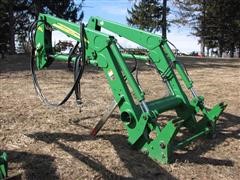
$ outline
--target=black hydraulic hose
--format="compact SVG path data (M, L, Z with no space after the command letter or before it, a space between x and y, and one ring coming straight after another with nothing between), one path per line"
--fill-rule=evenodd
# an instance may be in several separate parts
M76 44L73 48L72 48L69 54L69 56L67 61L67 65L70 71L71 70L72 72L73 67L71 65L71 61L74 54L79 44L78 40Z
M75 64L82 66L78 68L75 68L74 77L74 83L71 89L70 90L61 102L57 103L48 102L50 101L48 100L43 94L38 82L35 71L35 61L34 63L35 55L35 49L36 51L35 42L35 31L34 31L38 26L37 24L40 22L45 23L43 24L48 25L45 21L41 20L36 20L30 27L30 40L32 48L32 50L30 58L30 68L32 73L32 77L35 90L37 94L44 103L49 106L57 107L62 105L70 98L74 91L76 92L80 92L78 91L76 91L77 86L81 85L80 84L80 80L82 76L84 68L85 62L85 53L84 34L84 24L82 23L81 22L80 37L82 47L80 52L82 56L78 56L78 57L76 60Z
M80 25L80 34L81 38L80 36L81 45L79 58L76 59L78 59L82 57L82 61L77 61L75 62L74 71L74 80L76 81L79 75L80 77L75 88L75 91L76 101L79 106L82 102L81 101L81 93L80 80L83 74L85 65L86 64L86 60L85 58L86 54L85 50L84 29L84 25L82 22Z

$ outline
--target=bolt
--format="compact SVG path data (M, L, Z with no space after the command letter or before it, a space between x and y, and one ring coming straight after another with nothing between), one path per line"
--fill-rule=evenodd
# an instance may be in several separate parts
M146 155L150 154L148 153L150 152L146 149L143 149L142 152Z
M164 148L166 147L164 143L161 143L160 146L162 149L166 149Z
M165 154L162 154L162 159L165 159Z
M144 115L143 118L145 120L149 119L148 118L147 115Z

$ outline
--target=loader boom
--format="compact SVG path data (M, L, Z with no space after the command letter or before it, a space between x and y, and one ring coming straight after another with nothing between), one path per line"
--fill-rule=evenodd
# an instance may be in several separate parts
M215 130L217 120L227 105L223 103L218 104L209 110L204 105L204 101L203 97L197 95L193 87L193 82L189 77L182 65L176 58L169 46L167 40L158 35L123 25L97 17L91 17L84 29L82 39L80 39L80 25L45 14L40 14L34 38L34 53L36 57L36 65L38 70L46 68L54 61L69 61L69 55L64 55L54 52L51 42L52 29L58 30L77 41L84 43L85 58L87 64L102 68L113 94L115 102L119 108L121 114L120 116L128 133L128 142L135 148L147 153L149 157L162 163L168 163L173 161L173 153L176 148L180 148L190 143L199 137L213 134ZM144 92L130 71L125 61L131 57L139 61L150 61L154 66L168 88L169 96L151 101L146 101ZM129 40L145 48L148 52L148 56L128 54L120 51L115 37L101 31L105 29ZM172 110L176 111L177 117L170 119L165 126L160 126L157 119L160 115L168 110ZM174 67L187 88L191 91L193 96L190 100L183 90L175 73ZM179 141L176 137L181 127L184 127L192 134ZM202 119L197 121L195 117L197 113L202 113ZM154 138L149 135L153 132L157 135ZM76 61L76 57L72 57L71 61ZM111 107L111 112L115 109Z

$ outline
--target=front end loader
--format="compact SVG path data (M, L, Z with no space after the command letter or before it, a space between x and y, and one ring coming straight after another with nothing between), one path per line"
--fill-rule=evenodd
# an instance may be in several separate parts
M59 106L65 103L69 98L75 92L77 103L81 105L80 86L80 81L86 65L95 66L103 70L108 83L112 91L114 99L110 107L90 133L95 136L117 106L120 112L120 119L123 123L128 135L128 141L135 149L143 151L151 158L161 163L169 163L174 160L173 155L174 151L187 145L200 137L208 137L214 135L217 120L227 105L222 102L209 109L205 107L204 98L196 93L193 86L193 82L190 78L183 65L175 56L169 45L168 41L161 36L97 17L91 17L86 25L82 24L77 24L46 14L40 14L38 19L31 27L31 41L32 45L31 68L35 90L43 102L51 106ZM35 71L39 71L50 67L53 61L58 61L74 64L73 70L74 74L74 84L70 91L62 101L58 103L52 103L45 97L38 82ZM150 62L166 85L169 96L151 101L145 100L145 94L139 83L134 76L131 69L127 65L126 60L130 60ZM57 30L77 41L76 46L67 54L56 53L52 45L52 34L53 30ZM122 52L115 37L106 32L111 32L137 44L145 49L148 54L144 55ZM163 125L158 122L158 118L163 113L170 110L176 111L177 116L169 120ZM179 78L183 81L184 86L191 92L192 97L188 97L180 84ZM184 137L179 139L177 134L184 128L187 132ZM201 114L201 118L195 118ZM154 132L155 136L151 136Z

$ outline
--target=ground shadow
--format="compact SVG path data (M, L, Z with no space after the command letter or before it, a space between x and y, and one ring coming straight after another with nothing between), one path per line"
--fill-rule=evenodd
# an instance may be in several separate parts
M174 177L165 170L157 163L152 160L143 154L134 150L130 148L126 141L126 137L122 135L117 134L109 135L103 135L95 137L88 135L80 135L69 133L59 133L37 132L39 133L30 134L26 136L48 143L54 143L58 145L61 149L67 152L77 159L89 166L93 170L101 174L103 179L136 179L140 178L147 179L177 179ZM73 148L66 145L58 140L63 139L67 141L72 141L77 142L89 140L95 140L99 138L104 139L110 141L113 145L121 160L125 165L126 168L128 169L132 176L131 178L118 175L112 172L105 167L102 163L95 160L89 155L84 154Z
M145 179L176 179L176 178L163 169L160 164L157 163L142 153L132 149L128 144L125 136L120 134L102 135L95 137L88 135L81 135L70 133L60 133L38 132L37 133L29 134L27 136L34 139L48 143L54 143L61 149L88 166L92 169L100 174L103 179L136 179L140 178ZM229 113L223 113L222 116L225 120L219 121L217 128L217 138L213 139L204 140L194 149L185 151L187 153L175 154L175 157L179 163L187 161L191 163L200 164L207 164L221 166L234 166L234 162L227 159L217 159L200 156L223 142L228 138L240 139L240 130L235 128L237 130L232 130L230 129L240 123L240 117ZM131 174L131 178L119 175L106 168L103 164L89 155L71 147L63 143L65 141L72 142L93 141L99 138L110 141L114 147L119 157ZM26 179L60 179L56 173L56 168L53 162L54 161L54 157L46 155L42 155L13 151L8 151L9 157L10 157L9 162L23 163L23 167L26 171Z
M207 152L207 151L212 150L218 145L219 145L227 139L229 138L240 139L240 129L231 130L227 128L234 127L240 124L240 117L229 113L223 112L224 113L220 116L224 118L224 120L220 121L217 122L216 136L212 138L207 139L203 139L202 143L198 144L195 148L191 150L187 150L186 153L180 154L175 154L176 159L181 162L187 161L192 163L201 164L208 164L222 166L233 166L234 164L235 163L231 160L225 159L218 159L202 157L200 156L202 155Z
M9 175L10 179L14 180L19 179L25 179L32 180L39 179L37 180L45 179L54 180L59 179L59 177L56 173L56 167L54 164L54 157L47 155L35 154L26 152L16 151L11 151L5 150L8 156L9 171ZM16 174L11 174L11 170L19 168L20 167L14 167L14 163L21 164L21 169L24 169L24 173L22 172L17 173L17 177Z
M187 57L182 56L178 57L177 56L177 60L180 60L187 68L192 69L210 68L234 68L232 69L240 68L239 62L240 64L240 59L234 59L228 58L230 59L218 58L205 58ZM237 63L239 64L236 64Z
M224 113L220 116L226 120L218 121L217 124L216 137L214 138L201 138L200 144L196 144L195 148L191 150L190 151L188 147L181 149L185 151L185 153L176 153L174 154L175 158L178 162L183 162L187 161L192 163L201 164L208 164L222 166L233 166L234 162L230 160L224 159L218 159L202 157L203 154L212 149L223 142L228 138L240 139L240 129L238 130L226 130L227 128L237 126L240 122L240 117L229 113L223 112ZM93 129L92 128L84 125L81 123L82 119L78 119L80 120L72 124L78 126L80 126L89 130ZM170 115L161 115L161 118L170 119L174 118L174 116ZM103 127L101 131L106 132L112 131L113 132L117 132L119 131L109 129ZM110 116L112 117L111 118L119 119L120 118L118 114L114 114ZM109 135L108 139L114 144L114 136L112 139ZM126 140L122 142L123 144Z
M12 55L14 56L9 56L4 59L0 59L0 73L17 72L25 71L29 71L30 74L30 56L26 55ZM70 73L74 73L72 71L72 68L69 69L68 67L68 63L66 62L53 61L53 63L46 69L44 69L44 71L59 70L65 71ZM84 73L95 73L95 74L103 72L102 68L88 64L86 64L85 68ZM152 69L145 65L145 63L141 63L140 61L139 65L140 65L139 69L145 71ZM126 61L130 71L135 65L136 64L132 61Z
M240 68L240 65L235 63L240 63L240 59L215 59L209 58L205 59L205 58L183 57L177 57L177 59L181 61L186 67L190 69L193 68L224 68L228 67L231 68ZM30 57L27 55L15 55L13 56L8 56L4 59L0 59L0 73L14 72L19 71L29 71L30 74ZM62 70L69 71L67 67L67 62L60 62L54 61L54 62L50 67L51 70ZM85 73L97 73L102 72L102 69L94 66L88 65L87 64ZM140 71L151 71L154 69L150 66L147 66L145 62L138 61L138 67ZM130 69L135 66L135 62L130 60L126 61Z
M13 56L8 56L4 59L0 59L0 74L3 73L14 72L29 71L30 74L30 56L26 55L11 55ZM70 73L72 73L72 72L68 67L68 66L67 62L60 62L54 61L48 69L49 70L61 70L66 71ZM101 69L97 67L91 66L86 66L86 73L97 73L101 72Z

